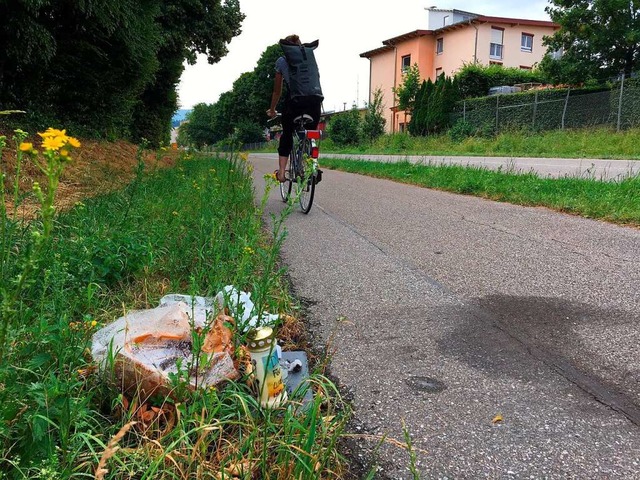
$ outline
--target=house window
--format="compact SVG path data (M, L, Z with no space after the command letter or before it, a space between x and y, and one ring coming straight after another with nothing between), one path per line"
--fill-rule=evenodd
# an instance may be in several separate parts
M404 72L408 70L411 66L411 55L401 56L402 67L402 71Z
M438 38L436 41L436 54L440 55L441 54L443 53L443 38Z
M491 30L490 56L490 58L495 59L503 59L503 39L504 31L502 28L492 27Z
M443 27L448 25L449 23L449 17L450 19L449 15L445 15L447 16L444 16L443 21Z
M526 33L522 33L521 38L521 51L526 52L532 52L533 46L533 34Z
M399 131L400 133L404 133L406 130L406 124L404 123L399 123Z
M529 66L520 65L519 68L523 70L532 70L532 68L533 67Z
M435 79L437 80L443 72L443 69L441 67L437 67L435 71Z

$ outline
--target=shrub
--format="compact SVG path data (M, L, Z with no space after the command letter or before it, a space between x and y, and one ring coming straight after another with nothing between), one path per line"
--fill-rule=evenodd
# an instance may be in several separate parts
M330 121L328 128L329 134L332 140L338 145L354 145L359 143L361 132L361 118L358 110L355 108L349 111L335 115Z
M460 142L465 139L476 134L478 130L471 125L471 124L463 120L458 120L451 128L448 133L451 139L456 142Z

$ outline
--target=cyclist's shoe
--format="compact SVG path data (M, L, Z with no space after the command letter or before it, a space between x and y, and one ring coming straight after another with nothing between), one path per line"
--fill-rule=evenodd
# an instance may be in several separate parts
M286 172L282 172L282 174L281 174L279 169L278 169L274 171L274 174L276 178L280 183L284 183L286 180Z

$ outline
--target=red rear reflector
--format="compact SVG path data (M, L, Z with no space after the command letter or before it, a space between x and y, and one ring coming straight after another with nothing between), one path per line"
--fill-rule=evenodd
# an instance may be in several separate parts
M308 139L320 139L321 134L320 130L307 130L306 133L306 135Z
M317 146L313 146L311 150L311 157L315 159L317 159L319 156L319 149Z

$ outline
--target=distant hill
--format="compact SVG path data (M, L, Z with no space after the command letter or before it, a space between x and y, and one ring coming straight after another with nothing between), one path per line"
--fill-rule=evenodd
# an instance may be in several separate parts
M176 127L186 118L187 114L191 112L191 109L180 109L175 112L175 113L172 118L172 127Z

